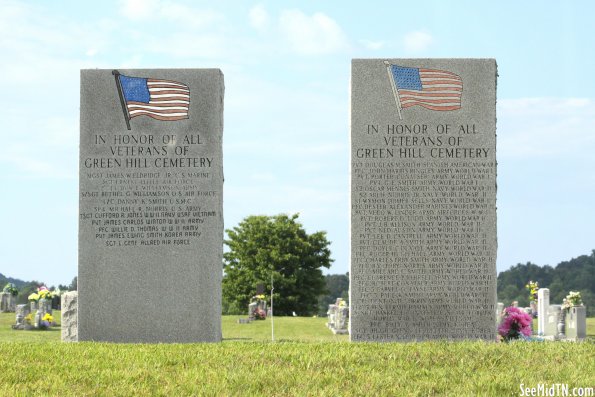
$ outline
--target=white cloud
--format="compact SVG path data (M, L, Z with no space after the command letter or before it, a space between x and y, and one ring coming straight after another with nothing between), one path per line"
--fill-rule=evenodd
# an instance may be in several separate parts
M121 1L120 12L123 16L133 20L140 20L149 18L154 15L158 8L159 2L158 0L125 0Z
M333 19L322 13L318 12L310 16L305 14L299 10L294 9L282 11L279 18L279 27L282 34L288 42L292 50L304 55L316 55L333 53L348 49L348 43L344 33L340 27Z
M575 158L586 157L590 158L595 150L595 134L593 130L595 123L595 100L580 98L525 98L501 100L498 103L498 149L500 155L514 157L562 157L571 155Z
M423 51L429 47L432 43L433 39L432 35L424 31L413 31L406 34L403 39L403 43L406 50L412 52L419 52Z
M380 41L360 40L359 42L366 48L370 50L377 50L381 49L385 46L386 42L381 41Z
M125 0L121 2L120 13L125 17L132 20L162 19L179 24L178 28L190 27L195 28L204 28L218 22L221 22L224 18L222 14L213 11L194 8L172 1L148 0Z
M263 5L259 4L250 9L249 13L249 17L250 25L257 30L262 32L267 30L269 23L270 18L266 10Z

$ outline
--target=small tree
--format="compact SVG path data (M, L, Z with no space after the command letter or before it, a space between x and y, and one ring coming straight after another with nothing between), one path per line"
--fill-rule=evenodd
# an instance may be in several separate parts
M77 291L78 287L78 278L76 275L71 282L68 288L69 291Z
M268 216L248 216L238 226L226 231L229 238L224 243L230 248L224 255L223 301L228 313L246 312L250 299L255 293L257 284L262 283L268 291L271 287L271 276L274 281L274 313L281 315L291 315L293 311L301 315L311 315L317 312L318 297L325 292L325 282L321 267L329 268L332 261L325 232L318 232L308 235L296 218L300 215L296 214L291 216L286 215Z

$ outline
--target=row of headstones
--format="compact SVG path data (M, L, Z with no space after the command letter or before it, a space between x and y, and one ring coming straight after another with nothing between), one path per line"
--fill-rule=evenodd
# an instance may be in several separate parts
M338 298L334 304L330 304L328 308L327 315L328 321L326 325L334 334L348 334L349 314L349 307L346 305L344 299Z
M558 340L562 339L575 340L585 339L586 335L586 306L573 306L567 311L562 309L562 305L550 305L549 296L549 289L543 288L538 290L538 299L537 312L538 326L537 335L544 338ZM502 317L504 309L504 303L498 302L497 306L496 323L499 323ZM531 307L523 308L529 315L535 310Z
M563 309L562 305L550 305L550 298L549 289L545 288L538 289L538 335L548 338L561 339L565 338L575 340L584 339L586 336L586 306L571 306L568 311Z
M16 317L15 324L11 327L16 330L23 330L40 328L40 326L46 314L53 315L52 304L52 300L42 299L38 301L32 301L27 304L16 305L15 310ZM30 322L26 322L26 317L31 313L35 313L32 317ZM49 325L52 326L56 324L54 323Z

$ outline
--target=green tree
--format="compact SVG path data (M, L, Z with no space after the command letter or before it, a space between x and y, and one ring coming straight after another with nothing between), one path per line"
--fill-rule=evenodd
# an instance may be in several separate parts
M78 278L76 275L71 282L68 288L69 291L77 291L78 287Z
M32 281L22 286L24 287L19 288L19 294L17 298L17 303L20 304L24 304L28 303L28 296L33 293L37 292L37 288L41 285L44 284L37 281Z
M550 304L561 304L563 300L570 291L580 291L589 316L595 316L595 249L588 255L584 255L559 263L556 267L546 266L541 267L529 262L525 264L518 264L503 272L498 275L498 299L507 305L514 300L518 300L521 306L528 306L528 297L524 286L529 280L538 281L541 288L550 288Z
M341 298L348 302L349 300L349 273L344 274L331 274L325 276L326 287L327 293L319 298L319 305L318 316L326 316L327 314L329 304L335 303L337 298Z
M293 311L300 315L311 315L317 313L318 297L325 293L325 280L321 269L330 267L331 262L329 246L330 242L326 238L326 233L321 231L308 235L298 220L299 213L291 216L286 215L268 216L248 216L237 226L230 230L226 230L228 238L225 243L229 249L224 255L223 299L225 313L232 314L246 313L251 298L255 293L257 284L264 284L266 290L271 291L271 277L274 282L274 313L280 315L291 315Z

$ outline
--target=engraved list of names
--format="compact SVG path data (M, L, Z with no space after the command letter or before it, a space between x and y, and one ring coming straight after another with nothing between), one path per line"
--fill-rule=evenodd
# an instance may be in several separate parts
M351 314L350 333L352 341L404 341L438 339L495 339L496 262L496 127L495 122L496 84L496 65L494 60L402 59L398 60L354 60L352 64L351 123L351 235L350 300Z

